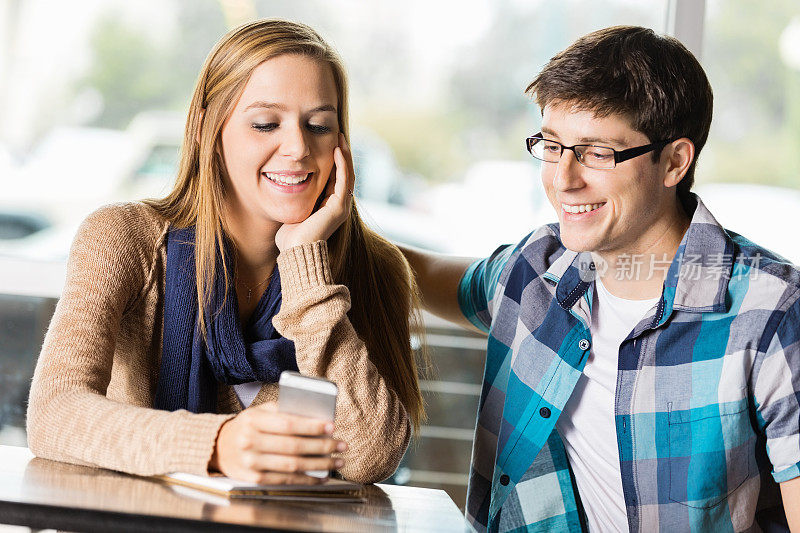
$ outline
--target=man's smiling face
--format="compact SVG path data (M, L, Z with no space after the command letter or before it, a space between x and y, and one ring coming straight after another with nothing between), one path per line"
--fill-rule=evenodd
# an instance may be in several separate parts
M569 250L605 253L637 253L651 241L649 234L663 217L670 217L675 201L675 188L664 185L666 167L663 158L655 164L650 153L621 162L614 169L600 170L586 168L577 161L572 151L565 149L558 163L542 162L541 178L548 198L558 214L562 242ZM618 151L654 142L644 134L633 129L625 117L618 115L598 117L591 111L575 109L571 103L557 103L545 107L543 115L542 136L568 146L579 144L591 144L613 148Z

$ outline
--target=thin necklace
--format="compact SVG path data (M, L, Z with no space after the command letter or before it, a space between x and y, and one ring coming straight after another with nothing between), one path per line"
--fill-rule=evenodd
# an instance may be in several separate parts
M239 282L244 285L247 290L247 295L246 299L248 304L250 303L253 290L261 286L269 280L271 276L271 272L265 279L256 285L252 287L248 287L240 277ZM238 276L238 267L237 269L237 278Z

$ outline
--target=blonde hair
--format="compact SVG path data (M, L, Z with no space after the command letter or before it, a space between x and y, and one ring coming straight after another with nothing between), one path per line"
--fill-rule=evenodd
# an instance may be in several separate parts
M176 184L166 198L146 201L177 227L195 227L197 293L201 331L205 334L207 326L203 312L210 304L216 269L217 250L222 250L225 226L224 209L224 165L221 155L221 131L224 123L233 110L253 70L264 61L285 54L300 54L328 64L332 71L338 95L337 110L340 130L349 142L348 119L348 89L345 68L338 54L311 28L305 25L280 19L265 19L242 25L224 36L209 54L201 70L190 104ZM418 368L410 342L411 331L422 333L418 290L407 262L398 248L363 224L354 201L349 217L328 240L331 271L335 282L347 286L351 296L351 309L348 314L354 328L367 347L372 361L403 403L416 433L425 417L424 404L419 385ZM222 268L226 281L225 298L228 294L227 282L229 266L221 253Z

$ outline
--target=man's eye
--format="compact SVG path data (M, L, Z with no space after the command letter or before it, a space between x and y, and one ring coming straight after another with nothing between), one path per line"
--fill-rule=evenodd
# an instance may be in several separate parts
M330 132L331 130L332 129L328 127L323 125L312 124L308 124L307 127L310 132L317 134L325 134Z
M545 143L544 147L545 151L555 152L559 152L560 150L560 145L551 143Z
M272 131L278 127L278 123L253 123L252 128L259 131L267 132Z

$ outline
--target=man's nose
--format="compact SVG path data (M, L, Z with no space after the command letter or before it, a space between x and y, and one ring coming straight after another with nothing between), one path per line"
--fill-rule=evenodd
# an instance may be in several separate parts
M581 176L584 167L578 161L575 153L571 150L564 150L559 160L556 165L555 173L553 181L553 185L556 190L563 191L579 188L583 186L583 180Z

